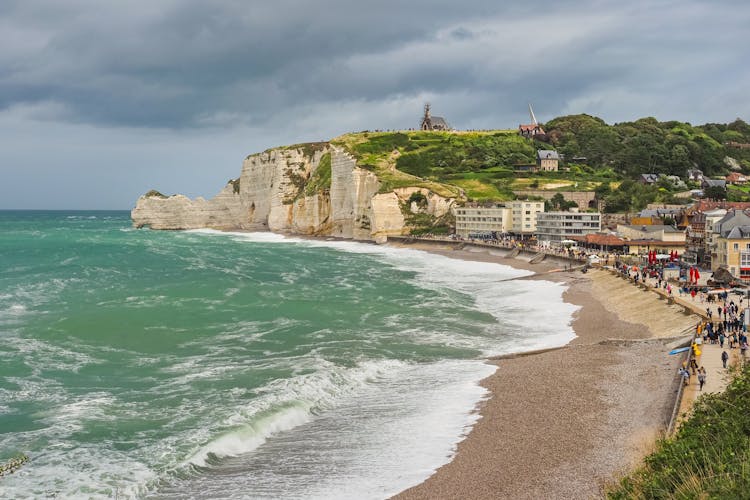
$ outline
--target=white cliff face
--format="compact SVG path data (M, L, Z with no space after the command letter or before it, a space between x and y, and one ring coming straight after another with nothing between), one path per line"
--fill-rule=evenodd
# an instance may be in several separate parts
M293 233L309 235L325 235L330 234L331 224L331 212L330 195L327 193L318 193L311 196L305 196L294 202L291 220L291 230Z
M385 239L388 235L403 235L406 229L405 224L405 219L401 207L402 202L394 191L377 195L372 198L371 232L375 240Z
M148 226L154 229L187 229L210 228L223 230L236 229L249 229L253 228L247 219L245 211L239 201L239 195L234 192L234 186L229 182L222 191L212 199L208 201L200 197L192 200L182 195L177 195L169 197L151 196L144 195L139 198L135 207L131 213L131 217L136 227Z
M449 211L455 200L443 198L423 188L401 188L391 192L379 193L380 183L375 173L358 167L354 158L342 149L319 143L315 149L306 151L302 148L280 148L249 156L244 161L240 178L236 181L230 181L218 195L210 200L199 198L193 200L181 195L166 197L145 195L139 198L131 216L136 227L150 227L154 229L184 229L211 228L223 230L267 230L299 234L324 235L366 240L371 239L379 240L388 235L400 235L408 232L403 209L412 193L419 191L428 199L427 207L420 207L418 211L440 217ZM320 164L325 154L331 154L331 187L322 186L314 193L305 193L305 185Z
M318 166L323 155L328 152L327 147L318 151L313 152L310 158L300 149L275 149L260 154L248 156L244 162L240 182L240 199L248 206L251 224L266 226L270 231L287 232L295 229L294 218L295 206L313 170ZM314 233L318 228L312 228L310 232ZM309 217L312 222L317 217ZM299 206L296 211L301 215Z
M357 167L355 159L344 151L338 148L333 148L331 160L331 187L330 191L331 215L331 235L344 238L371 239L370 222L372 208L371 203L372 198L378 191L380 184L375 173Z

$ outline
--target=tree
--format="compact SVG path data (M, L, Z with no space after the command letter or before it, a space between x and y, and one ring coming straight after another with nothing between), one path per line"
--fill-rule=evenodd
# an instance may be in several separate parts
M566 211L570 209L578 206L576 202L572 201L565 200L564 196L560 193L556 193L552 198L545 203L545 210L549 211L556 210Z
M720 186L710 186L703 189L704 197L711 199L721 200L725 200L727 197L727 193L726 189Z

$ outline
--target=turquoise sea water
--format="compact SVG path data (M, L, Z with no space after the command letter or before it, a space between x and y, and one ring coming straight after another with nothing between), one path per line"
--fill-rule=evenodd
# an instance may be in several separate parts
M471 409L487 394L477 383L494 370L480 360L487 355L564 344L573 337L569 322L574 308L562 302L563 286L541 281L498 281L525 273L502 265L461 261L421 252L353 242L300 240L266 233L166 232L132 229L128 212L46 212L0 211L0 462L24 452L31 461L14 475L0 479L0 497L293 498L382 498L416 484L449 459L457 441L477 417Z

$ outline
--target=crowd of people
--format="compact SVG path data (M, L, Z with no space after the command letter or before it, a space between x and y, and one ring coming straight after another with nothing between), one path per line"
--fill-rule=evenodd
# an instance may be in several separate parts
M739 352L739 362L745 364L749 346L748 342L746 318L746 300L744 294L735 295L727 290L710 290L706 287L684 281L667 280L664 275L665 265L661 263L657 265L633 266L623 263L617 259L613 269L629 279L635 284L645 284L663 291L670 298L676 293L689 304L693 304L691 308L702 316L695 329L695 336L692 345L692 355L685 360L679 370L679 376L685 385L689 385L693 377L697 377L699 391L703 391L708 375L705 367L698 365L704 344L718 345L723 369L728 369L732 351ZM700 306L696 303L705 304L705 313L700 313Z

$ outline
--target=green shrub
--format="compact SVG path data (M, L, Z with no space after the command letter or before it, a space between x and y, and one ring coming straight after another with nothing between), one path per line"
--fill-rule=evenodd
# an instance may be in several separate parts
M331 184L331 153L327 153L322 156L318 165L311 175L305 186L304 195L311 196L318 192L330 190Z

